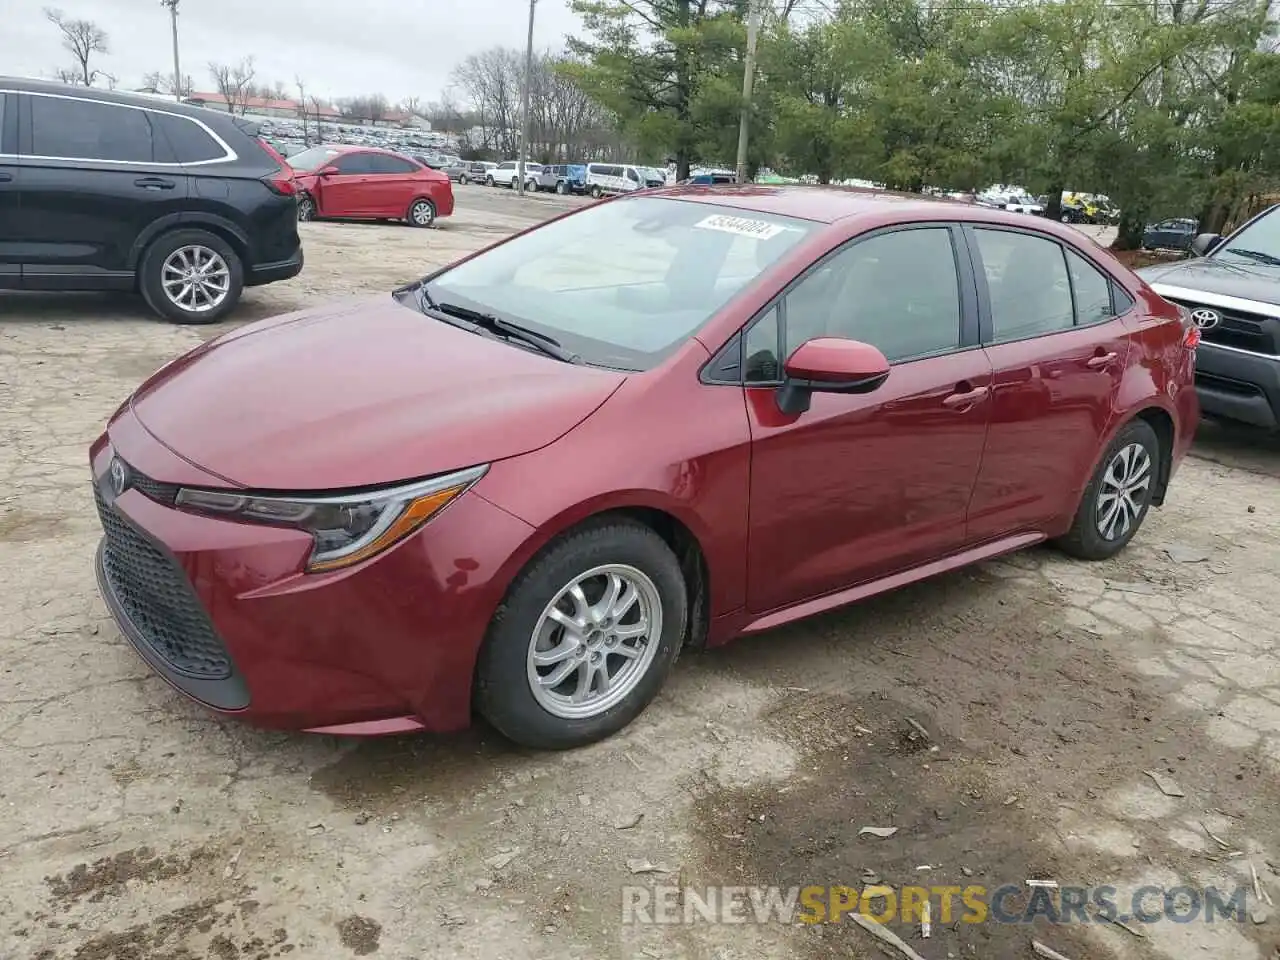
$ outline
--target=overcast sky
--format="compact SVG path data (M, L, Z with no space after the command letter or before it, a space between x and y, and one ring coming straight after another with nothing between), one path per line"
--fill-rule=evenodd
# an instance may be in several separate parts
M437 99L448 84L454 65L468 54L497 45L525 48L528 7L526 0L370 0L181 0L179 22L181 66L198 90L216 90L208 71L208 61L231 62L253 54L259 80L280 80L291 88L296 74L308 83L308 93L331 97L381 92L393 101L416 94L424 101ZM120 88L137 87L146 72L173 72L168 12L157 0L0 0L0 75L51 77L58 67L72 67L74 60L61 48L59 32L41 14L44 6L57 6L69 17L95 20L109 33L110 51L97 66L119 78ZM565 0L538 0L535 24L535 49L558 49L577 23Z

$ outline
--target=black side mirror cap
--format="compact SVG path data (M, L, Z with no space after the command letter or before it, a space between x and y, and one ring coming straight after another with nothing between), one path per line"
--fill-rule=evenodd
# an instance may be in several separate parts
M1198 234L1191 244L1190 250L1193 255L1200 257L1206 256L1222 243L1223 239L1221 235L1213 233Z

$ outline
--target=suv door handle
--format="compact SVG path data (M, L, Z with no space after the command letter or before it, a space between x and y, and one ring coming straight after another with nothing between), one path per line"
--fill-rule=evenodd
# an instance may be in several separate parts
M12 174L5 172L0 172L0 182L11 182L14 178Z
M952 409L969 407L985 399L990 391L988 387L978 387L964 391L951 394L945 397L942 402L944 406Z
M1117 353L1113 352L1100 355L1096 355L1087 360L1086 364L1089 368L1096 369L1102 369L1112 364L1117 358Z
M134 180L135 186L151 190L168 190L173 189L176 185L174 181L157 177L145 177Z

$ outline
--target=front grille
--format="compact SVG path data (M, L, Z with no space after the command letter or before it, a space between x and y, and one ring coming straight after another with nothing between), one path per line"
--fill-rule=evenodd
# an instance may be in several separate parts
M144 475L130 468L128 486L137 490L150 499L165 505L173 505L176 501L179 486L160 482Z
M1280 318L1220 307L1212 304L1200 304L1188 299L1176 298L1167 298L1193 311L1203 307L1216 310L1223 318L1216 326L1202 329L1202 339L1207 343L1230 347L1264 355L1280 355Z
M230 659L224 646L214 631L185 574L175 563L106 503L95 485L95 502L106 535L103 553L103 567L106 579L116 600L144 641L176 671L194 678L214 680L228 678L232 672Z

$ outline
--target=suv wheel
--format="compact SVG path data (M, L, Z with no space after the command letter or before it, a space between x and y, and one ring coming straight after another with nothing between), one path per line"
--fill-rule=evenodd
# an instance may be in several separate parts
M243 265L234 250L218 236L203 230L179 230L160 236L146 251L141 261L138 274L139 288L149 306L168 321L184 324L207 324L220 320L238 303L243 287Z
M687 588L678 561L663 539L649 528L620 519L604 519L575 530L543 551L517 578L492 621L477 666L475 701L479 712L503 734L521 744L537 748L562 749L598 741L630 724L656 695L680 650L686 623Z
M592 186L591 191L591 196L595 199L600 199L602 195L602 188L597 184Z
M487 187L494 187L495 183L494 178L490 175L486 177L485 182Z
M302 222L313 221L316 217L316 210L314 201L309 194L302 194L297 201L297 221Z
M459 183L462 185L467 185L469 182L468 174L464 173L459 176Z
M406 218L411 226L427 228L433 225L436 214L436 210L434 205L429 199L419 198L412 203Z
M1139 419L1126 424L1109 446L1083 495L1071 529L1057 544L1065 552L1080 559L1099 560L1110 558L1121 551L1137 532L1148 512L1160 462L1159 440L1151 425Z
M555 188L558 195L566 195L568 192L568 187L566 182L562 181L558 181Z

